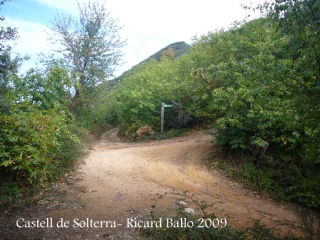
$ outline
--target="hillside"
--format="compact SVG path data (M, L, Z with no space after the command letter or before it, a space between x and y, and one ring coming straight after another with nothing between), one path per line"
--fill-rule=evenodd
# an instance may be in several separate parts
M189 53L191 46L186 43L183 41L179 42L176 42L171 44L160 50L146 59L147 60L141 61L143 62L148 61L154 59L158 61L160 61L161 55L166 51L169 49L172 49L174 52L174 57L178 58L184 54Z
M158 61L160 61L162 54L166 52L168 49L172 49L174 54L173 56L176 58L178 58L185 54L189 53L191 48L191 46L183 41L179 41L181 42L176 42L169 45L163 48L147 58L131 68L127 71L126 71L118 77L112 80L108 81L109 86L113 86L115 85L131 72L134 69L138 66L143 63L151 60L154 59Z

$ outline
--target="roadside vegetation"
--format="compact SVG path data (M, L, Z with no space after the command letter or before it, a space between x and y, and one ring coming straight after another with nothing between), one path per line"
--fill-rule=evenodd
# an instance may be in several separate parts
M308 208L319 210L320 202L319 174L320 166L320 121L319 95L320 83L320 47L318 39L319 28L318 19L320 9L317 1L278 1L273 5L258 6L256 10L264 11L267 17L247 22L235 23L230 29L211 32L194 40L191 51L175 59L170 51L164 51L160 61L153 60L141 63L130 71L108 92L98 97L102 101L107 102L104 115L120 125L122 135L135 140L139 127L147 125L159 133L160 129L159 119L161 103L173 104L172 116L166 123L166 128L182 128L194 125L213 126L215 143L231 156L223 161L223 165L229 162L228 166L235 166L232 176L239 177L257 188L272 194L279 199L292 201Z
M53 40L61 43L65 48L58 51L64 53L65 59L42 60L46 63L42 69L32 69L23 75L18 75L19 64L25 60L21 57L12 57L11 48L5 42L17 39L17 29L1 27L0 52L1 69L0 74L0 179L0 205L17 202L26 186L42 186L55 179L80 156L83 142L89 131L99 135L110 125L119 126L122 137L132 140L142 140L147 137L160 140L160 103L174 104L173 109L166 109L165 129L168 135L192 126L209 126L213 128L213 140L229 157L220 162L230 172L230 176L237 177L257 188L270 193L278 199L293 202L305 208L318 212L320 208L320 103L319 99L320 93L320 3L315 0L292 1L288 0L277 0L254 8L246 7L251 11L263 11L266 17L246 22L237 22L227 30L220 30L195 38L190 49L180 42L185 50L184 54L177 49L167 48L155 58L142 62L116 80L109 82L115 67L122 60L121 48L125 43L118 35L117 20L112 19L103 7L94 2L79 6L80 24L67 16L57 16L51 29L55 32ZM94 37L102 33L95 29L112 30L112 36ZM150 130L138 136L137 130L147 126ZM114 39L104 44L96 39ZM101 53L96 56L90 53Z
M74 19L70 16L58 15L53 23L52 29L54 33L50 40L54 43L59 43L60 47L52 56L41 56L42 67L31 69L24 74L18 74L20 64L28 59L18 56L14 57L10 45L18 36L18 29L14 28L1 26L0 31L0 58L1 64L0 79L0 206L3 207L17 203L22 199L43 187L49 182L55 180L71 167L83 152L87 137L90 131L98 135L103 129L98 131L98 123L94 121L89 121L85 117L91 107L87 98L96 91L96 85L112 75L114 68L121 59L121 48L125 42L120 40L118 22L112 18L103 6L96 2L90 2L84 5L79 5L80 19ZM8 1L0 1L1 6ZM6 21L2 16L1 21Z

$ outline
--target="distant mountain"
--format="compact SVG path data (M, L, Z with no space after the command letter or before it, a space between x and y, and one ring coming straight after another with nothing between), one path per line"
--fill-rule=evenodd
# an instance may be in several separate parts
M184 54L189 53L191 46L186 43L183 41L179 42L176 42L169 45L152 55L142 62L148 61L154 59L155 59L158 61L160 61L162 54L169 50L167 49L172 49L174 52L174 57L177 58L183 55Z
M183 41L179 41L181 42L176 42L171 44L160 50L141 62L134 66L130 69L127 71L126 71L118 77L112 80L108 81L109 85L109 86L113 86L117 84L120 81L127 75L130 74L130 71L139 65L147 61L154 59L158 61L160 61L161 57L163 54L167 55L168 54L172 56L170 57L178 58L184 54L186 54L190 52L191 46Z

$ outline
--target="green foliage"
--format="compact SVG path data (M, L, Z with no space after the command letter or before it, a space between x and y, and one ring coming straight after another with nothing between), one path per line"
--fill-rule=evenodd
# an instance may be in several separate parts
M141 64L136 68L116 86L109 92L108 97L113 103L111 107L115 113L125 135L129 136L134 135L135 132L139 127L147 125L159 132L160 130L160 111L162 102L169 103L176 103L182 105L186 102L185 100L190 94L189 89L194 82L194 79L188 74L183 75L179 73L179 69L175 66L179 65L183 66L188 59L181 58L176 60L171 60L164 57L160 63L154 60Z
M209 111L218 117L216 124L218 137L221 144L237 149L261 149L261 153L269 145L269 141L276 136L269 136L268 130L274 126L279 126L279 118L287 104L283 99L283 95L287 94L281 83L275 81L275 75L282 69L286 70L286 62L277 59L270 53L270 49L274 49L282 40L274 37L271 42L270 38L273 37L272 28L267 26L264 20L252 22L241 28L226 32L221 32L212 34L200 40L198 44L204 49L210 48L209 54L214 54L214 60L207 63L208 67L202 67L196 70L198 78L208 82L207 101L208 107L203 111ZM275 119L270 119L271 115Z
M52 62L44 70L36 69L32 69L27 72L25 76L14 76L12 93L8 100L12 102L7 113L1 116L1 129L0 144L1 168L8 176L13 176L13 180L17 181L28 180L29 183L38 183L42 184L51 179L55 178L57 175L53 166L64 165L63 161L69 161L77 156L79 142L77 130L74 126L73 118L68 109L71 99L70 89L74 80L72 73L57 64L57 62Z
M0 189L1 191L0 202L1 207L13 203L19 200L21 195L26 187L30 187L35 188L44 186L49 181L55 179L81 154L80 138L83 134L81 129L75 125L74 119L68 109L71 101L71 95L70 90L74 80L74 74L53 61L44 70L32 69L23 76L18 77L15 73L17 69L8 75L8 87L6 92L1 96L4 100L5 104L1 105L0 124Z
M10 82L11 84L11 76L17 73L18 67L22 60L19 56L13 57L11 56L12 51L11 46L5 44L9 41L16 40L18 36L17 29L10 27L5 27L1 25L0 28L0 86L0 115L8 110L10 102L7 98L11 90ZM0 10L2 5L6 2L6 0L0 1ZM0 23L6 19L4 17L0 17Z
M41 111L29 105L20 104L11 108L11 114L6 116L1 116L0 120L2 128L0 134L0 154L1 158L0 167L1 171L9 175L14 175L16 180L26 180L30 183L38 183L42 184L51 179L53 174L49 171L49 167L55 159L61 148L63 143L62 139L68 139L69 141L78 142L77 136L69 131L66 126L70 120L66 112L56 107L46 111Z
M310 85L309 79L314 78L315 82L318 77L317 73L305 65L301 68L300 61L295 60L290 51L286 51L291 42L292 37L277 31L270 19L259 19L230 30L226 32L222 31L205 36L196 43L196 61L197 65L193 73L200 80L208 83L207 89L202 93L208 105L202 111L211 113L216 119L214 125L217 142L224 147L238 153L247 153L254 157L254 168L248 176L249 179L257 175L259 184L262 189L278 192L279 188L273 185L279 183L283 188L287 188L286 194L288 198L293 199L307 206L316 208L320 206L316 196L320 193L319 188L316 184L319 180L318 171L319 147L313 143L319 142L319 114L317 108L318 102L313 94L316 90L314 83ZM273 162L267 162L267 156L273 156ZM272 174L263 174L272 168ZM267 170L261 172L258 168ZM204 115L201 111L199 116Z
M277 170L271 171L257 168L253 163L244 163L238 171L238 173L237 173L244 183L249 186L255 189L259 189L268 192L273 192L277 198L283 199L285 194L284 190L276 180L278 174Z
M10 183L6 182L0 185L0 209L8 205L13 204L19 201L21 192L16 182L12 182Z
M116 116L115 109L112 108L114 101L109 95L110 88L107 81L97 88L96 88L86 94L82 96L82 104L78 104L76 107L75 113L77 121L80 125L87 129L98 137L106 131L111 126L116 124Z
M167 54L169 50L169 59L171 54L171 60L174 58L179 58L189 53L191 48L191 46L184 42L176 42L169 45L157 52L133 67L129 70L123 73L118 77L114 79L109 81L110 85L112 86L116 85L131 74L136 69L142 64L151 60L154 60L161 61L162 56Z
M189 53L191 46L186 43L182 41L183 42L176 42L169 45L157 52L152 55L142 62L144 62L149 61L153 59L160 61L163 54L167 52L168 50L173 52L173 58L178 58L185 54Z
M31 69L27 72L25 76L21 77L15 77L14 86L15 84L15 94L19 101L27 101L40 109L47 110L53 108L56 103L62 106L68 107L71 102L71 94L70 92L72 87L76 81L74 75L70 71L65 68L60 66L54 62L44 70L36 69Z
M67 122L64 126L64 129L60 129L61 132L58 140L60 145L58 148L55 148L51 155L53 159L48 167L49 171L51 174L53 179L55 179L65 172L74 165L75 161L79 159L79 158L83 153L84 144L87 142L86 135L87 130L82 127L69 116L68 115Z
M54 33L52 36L53 43L58 43L62 46L62 50L56 50L63 53L65 58L65 63L72 68L79 78L79 86L76 86L77 94L81 89L86 90L93 87L97 84L102 82L113 75L114 67L120 64L122 57L121 48L125 45L125 41L121 41L119 34L121 27L118 26L118 20L111 17L105 6L97 1L89 1L84 4L78 3L79 13L79 19L74 18L70 15L59 15L54 19L52 29Z

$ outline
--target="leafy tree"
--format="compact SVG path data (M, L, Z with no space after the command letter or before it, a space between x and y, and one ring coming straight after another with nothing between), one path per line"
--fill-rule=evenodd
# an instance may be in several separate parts
M173 49L171 48L169 48L167 49L161 53L161 58L166 58L172 60L175 58L175 53Z
M123 78L119 84L112 88L106 97L112 100L112 104L108 106L110 109L108 113L115 114L118 121L121 125L123 134L130 137L133 136L138 128L147 125L160 132L160 117L161 103L175 103L176 106L179 106L179 115L182 125L186 123L186 120L190 120L186 113L182 113L188 106L188 100L194 89L198 85L194 82L194 78L190 74L188 69L191 65L188 57L183 57L176 59L169 59L163 56L161 61L151 60L140 64L132 70Z
M9 40L14 40L18 37L18 33L16 28L8 27L6 27L0 26L0 50L3 51L7 50L7 51L11 50L11 47L5 45L5 42ZM4 0L0 1L0 8L6 1L7 3L7 0ZM0 17L0 21L4 21L5 19L4 17Z
M70 166L75 159L81 154L80 137L82 130L76 126L73 117L68 110L71 97L70 87L74 84L75 74L57 61L50 61L45 69L32 69L24 76L17 76L19 63L23 60L19 57L11 58L11 47L6 45L6 41L17 39L17 29L0 27L0 148L0 205L5 204L19 198L20 193L27 183L34 185L42 185L49 180L54 179L61 174L66 166ZM1 5L7 1L0 1Z
M295 197L300 201L306 201L306 199L312 199L313 193L307 191L312 185L316 186L316 182L311 183L306 176L310 176L314 175L314 171L319 170L320 164L320 148L318 144L320 141L320 104L319 100L320 90L320 44L319 40L320 28L320 2L317 0L277 0L272 3L268 3L258 6L259 9L266 12L269 17L277 24L277 28L279 32L288 36L289 41L284 51L290 54L288 57L292 62L292 76L282 80L292 93L293 106L299 112L295 117L288 119L288 124L291 128L296 130L295 137L291 141L291 145L300 160L299 168L296 169L296 176L303 176L302 179L298 177L295 178L295 187L290 189L293 192L298 192ZM313 200L313 206L320 205L319 201ZM315 190L316 188L319 196L320 187L312 187Z
M16 40L18 36L18 33L16 28L0 26L0 113L8 110L8 106L9 102L6 98L10 88L9 84L10 80L10 75L15 74L17 71L21 58L18 56L14 58L11 57L11 47L5 43L8 41ZM3 4L8 0L2 0L0 3L0 9ZM0 17L1 22L5 20L5 17Z
M124 45L126 41L122 41L119 35L120 28L118 25L118 20L112 18L103 5L95 1L90 1L85 5L78 4L79 12L80 16L78 20L71 17L71 15L59 15L54 19L52 29L54 33L52 39L55 43L59 43L62 48L58 51L62 53L68 65L72 67L79 77L79 83L76 87L76 95L79 95L81 90L87 90L90 88L112 76L115 66L119 65L122 57L121 49Z
M24 101L36 106L40 109L47 110L53 108L57 104L67 109L71 106L71 97L72 87L75 81L75 77L72 71L70 71L55 61L52 61L46 68L42 69L30 69L24 76L20 77L15 77L14 81L15 89L15 94L19 102Z
M190 45L182 41L180 42L176 42L169 45L162 49L150 56L142 62L145 62L154 59L158 61L160 61L163 54L165 52L169 53L169 56L171 56L171 58L178 58L185 54L189 53L191 47L190 46ZM169 52L166 51L170 48Z
M299 74L294 84L287 83L296 90L298 94L303 94L305 98L309 98L313 105L318 103L317 99L320 89L320 44L319 40L320 30L320 2L316 0L302 0L298 1L286 0L277 0L272 4L267 2L257 8L267 12L268 16L273 19L278 26L279 31L287 35L290 39L287 46L286 51L290 53L290 57L294 64L294 68L297 72ZM319 109L319 105L315 108Z
M318 208L320 203L316 196L319 195L318 176L320 150L316 143L320 141L319 108L317 82L318 75L314 67L315 58L310 58L311 54L308 45L296 46L293 42L294 36L278 30L275 22L269 19L259 19L230 30L226 32L222 31L202 37L196 45L195 64L193 74L208 86L201 91L206 106L200 104L199 113L210 113L216 120L214 124L217 141L227 149L236 152L249 153L253 159L253 166L259 169L269 169L269 180L262 183L269 190L279 189L280 184L286 196L310 207Z
M222 31L204 36L196 45L198 57L193 74L204 83L202 91L202 97L204 104L200 105L199 114L203 116L211 114L212 118L217 119L216 124L219 142L223 145L235 149L252 150L251 152L259 156L264 153L270 142L277 137L268 130L280 126L281 121L277 116L283 111L286 104L285 96L287 92L282 83L274 80L284 74L291 64L277 56L280 50L286 42L286 37L280 38L266 19L260 19L235 28L226 32Z

